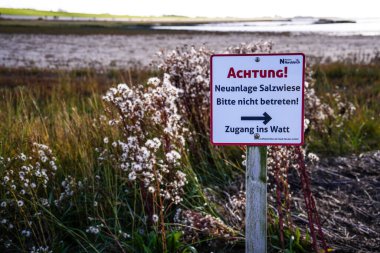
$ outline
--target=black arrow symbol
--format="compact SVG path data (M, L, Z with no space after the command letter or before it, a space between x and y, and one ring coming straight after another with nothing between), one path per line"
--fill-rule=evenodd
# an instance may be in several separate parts
M263 117L257 116L242 116L241 119L242 121L253 120L263 120L264 125L265 125L272 119L265 111L263 114Z

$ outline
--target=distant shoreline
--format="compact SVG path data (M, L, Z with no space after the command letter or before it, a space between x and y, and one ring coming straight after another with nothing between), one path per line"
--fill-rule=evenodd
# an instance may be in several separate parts
M44 21L66 21L99 22L122 22L127 24L130 23L140 23L156 25L159 24L168 24L172 25L177 24L199 24L206 23L235 22L250 22L273 21L279 21L290 20L287 18L272 18L268 17L252 18L245 18L225 17L221 18L199 17L190 17L173 15L155 16L138 16L126 15L98 14L75 13L60 11L62 12L47 11L43 11L31 9L22 9L0 8L0 19L5 20L28 20L37 21L35 20Z

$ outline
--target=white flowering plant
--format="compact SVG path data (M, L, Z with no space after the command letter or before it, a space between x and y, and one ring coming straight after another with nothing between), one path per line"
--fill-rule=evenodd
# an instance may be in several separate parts
M103 98L107 105L106 109L110 118L108 124L121 130L122 136L119 140L113 140L110 150L103 151L100 160L104 160L104 155L112 156L116 166L125 176L125 180L131 188L137 185L145 199L143 206L148 218L148 224L157 224L163 236L165 236L165 214L172 206L181 203L184 187L187 182L186 175L183 171L182 155L185 147L184 134L188 131L182 124L181 117L178 113L177 100L182 91L171 84L169 75L164 75L163 81L157 78L150 78L145 86L130 87L125 84L120 84L115 88L111 88Z

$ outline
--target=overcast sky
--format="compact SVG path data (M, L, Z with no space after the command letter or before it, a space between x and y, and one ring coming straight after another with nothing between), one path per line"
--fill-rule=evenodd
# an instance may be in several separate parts
M72 12L121 14L134 15L182 15L186 16L231 17L273 17L277 16L286 17L301 16L334 17L350 18L357 17L380 17L378 0L271 0L234 0L230 1L222 0L161 0L62 0L0 0L0 7L23 8L29 8L55 11L59 9Z

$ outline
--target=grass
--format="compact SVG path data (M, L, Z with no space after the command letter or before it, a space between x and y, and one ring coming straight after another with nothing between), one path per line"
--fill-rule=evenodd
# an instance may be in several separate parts
M8 134L2 136L0 143L2 150L12 150L12 146L17 143L20 149L27 146L31 140L55 146L65 153L73 151L72 155L67 154L67 160L76 163L82 157L76 157L74 147L82 146L84 152L78 152L86 159L91 155L86 152L88 141L95 138L99 140L98 133L82 131L88 127L84 125L92 125L93 118L99 118L104 112L101 96L110 87L116 83L142 83L146 76L154 73L147 71L136 70L116 71L111 70L105 73L100 73L90 70L76 70L67 72L55 70L42 71L38 70L21 69L13 70L0 68L0 82L1 108L3 108L0 118L5 123L1 125L2 132ZM78 163L90 166L94 162L86 160ZM89 138L88 134L92 134L94 138ZM67 145L74 145L67 150ZM17 127L18 131L11 131ZM81 143L84 139L86 142Z
M316 91L321 99L335 109L337 115L333 118L328 119L325 123L328 131L324 133L311 132L310 137L311 141L309 143L310 149L318 153L328 155L339 155L351 153L358 153L371 150L376 150L380 149L380 65L376 58L372 63L368 64L338 63L322 64L314 67L314 76L316 80ZM351 103L357 109L348 117L342 116L348 114L349 107L347 103ZM347 106L340 106L332 94L340 94L339 101Z

